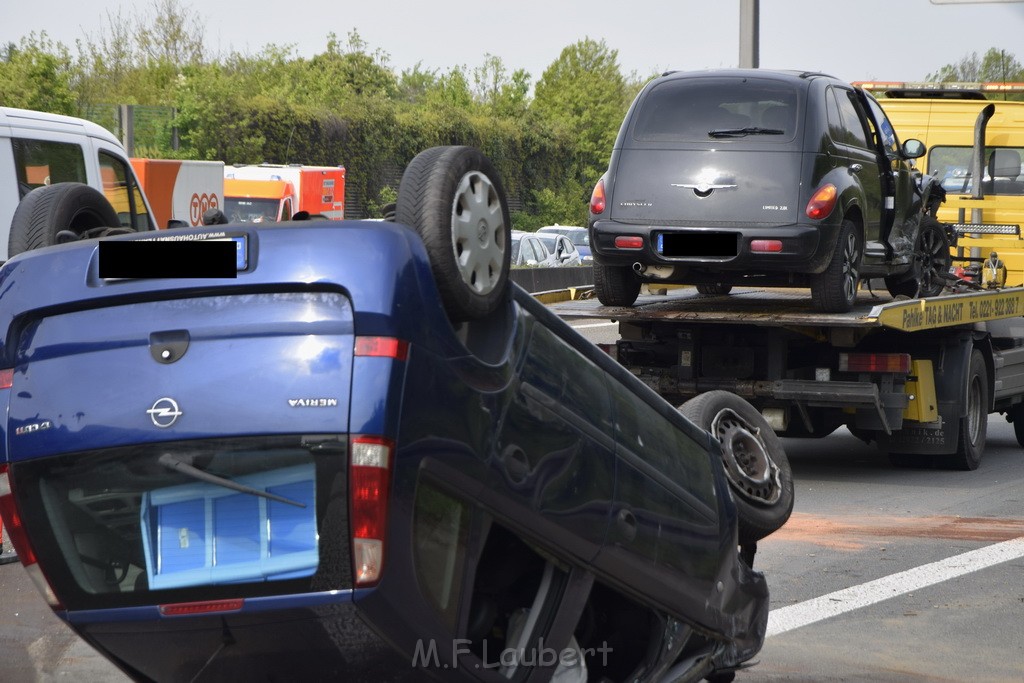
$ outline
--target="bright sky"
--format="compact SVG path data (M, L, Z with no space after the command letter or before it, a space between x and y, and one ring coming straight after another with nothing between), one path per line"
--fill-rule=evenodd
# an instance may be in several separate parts
M668 69L695 69L738 66L739 55L739 0L527 0L480 2L457 0L246 0L180 0L180 5L206 17L206 41L215 52L257 53L268 43L294 46L302 57L324 52L330 31L343 40L355 28L371 49L379 48L390 54L390 65L398 72L421 62L424 68L445 70L457 65L479 66L487 53L500 57L508 70L526 68L535 83L565 47L583 38L602 39L617 52L623 72L645 75ZM1024 2L993 2L962 4L934 4L929 0L762 0L760 4L760 67L824 71L846 80L917 80L975 51L980 55L992 47L1004 49L1024 63ZM76 39L99 35L109 24L107 15L152 13L153 0L50 0L36 1L0 0L0 43L16 42L31 32L43 32L73 48Z

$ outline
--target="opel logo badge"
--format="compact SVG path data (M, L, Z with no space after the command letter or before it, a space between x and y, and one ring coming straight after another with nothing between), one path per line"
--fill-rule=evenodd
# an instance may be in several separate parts
M159 428L168 428L172 426L183 413L174 399L166 397L157 400L150 409L146 411L149 415L154 425Z

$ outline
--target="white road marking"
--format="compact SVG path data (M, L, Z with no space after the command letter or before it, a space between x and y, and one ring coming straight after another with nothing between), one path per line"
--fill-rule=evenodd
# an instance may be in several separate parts
M596 323L577 325L570 325L575 329L580 329L601 327L608 326L617 325L617 322L609 322L605 323Z
M769 613L766 637L777 635L860 608L1002 563L1024 557L1024 537L988 546L835 592L800 603L773 610Z

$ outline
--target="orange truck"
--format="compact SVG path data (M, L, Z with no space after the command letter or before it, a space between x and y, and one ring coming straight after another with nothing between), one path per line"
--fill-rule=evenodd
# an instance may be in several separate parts
M220 161L174 160L139 158L131 158L131 163L144 193L151 206L157 228L198 226L202 224L202 215L211 208L222 208L224 193L224 163Z
M242 166L224 166L224 212L230 222L260 222L290 220L298 211L341 221L344 217L345 167L262 164Z

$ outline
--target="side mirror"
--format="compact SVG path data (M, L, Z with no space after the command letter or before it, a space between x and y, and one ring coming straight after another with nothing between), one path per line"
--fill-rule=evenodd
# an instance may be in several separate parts
M922 157L926 152L926 146L920 140L914 139L908 139L903 143L902 150L904 156L909 159L914 159Z

